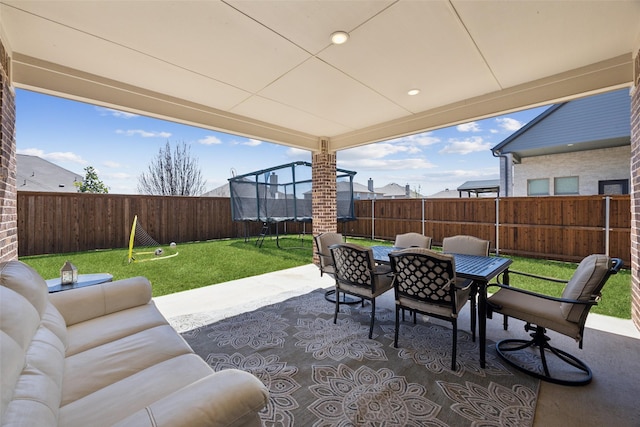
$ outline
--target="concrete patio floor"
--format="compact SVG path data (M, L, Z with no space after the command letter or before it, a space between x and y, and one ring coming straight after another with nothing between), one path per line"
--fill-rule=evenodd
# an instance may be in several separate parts
M594 379L588 386L570 387L541 382L534 422L534 427L564 427L611 426L623 427L640 426L640 406L637 401L640 390L640 334L631 321L591 313L588 318L583 350L570 338L550 332L552 343L585 361L592 368ZM213 313L221 319L309 292L317 288L333 288L333 279L327 276L321 277L316 265L308 265L154 298L156 304L165 317L172 318L188 314ZM487 321L487 338L494 341L510 337L526 338L527 334L523 328L523 322L510 318L509 331L503 331L501 315ZM393 292L388 292L377 299L377 307L393 308ZM460 330L469 330L469 310L465 307L460 316L459 325Z

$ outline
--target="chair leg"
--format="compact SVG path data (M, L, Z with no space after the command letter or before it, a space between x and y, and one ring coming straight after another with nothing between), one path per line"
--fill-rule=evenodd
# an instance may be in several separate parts
M375 316L375 299L374 297L371 301L372 308L371 309L370 332L369 330L369 339L372 339L372 335L373 331Z
M457 322L455 318L452 323L453 325L453 329L452 333L453 337L452 352L452 362L451 369L452 371L456 371L456 365L457 343Z
M471 314L470 324L472 335L472 341L475 342L476 340L476 328L477 314L476 299L475 294L470 300L470 316Z
M399 313L400 309L396 304L395 319L395 326L394 343L394 347L397 348L398 346L399 322ZM404 309L402 309L403 311L403 317L404 315Z
M334 324L338 323L337 322L337 317L339 309L339 291L336 287L335 294L335 303L334 320Z

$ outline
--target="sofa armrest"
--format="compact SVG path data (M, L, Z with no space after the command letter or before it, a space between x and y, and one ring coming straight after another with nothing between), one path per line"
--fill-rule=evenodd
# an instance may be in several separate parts
M135 277L126 279L49 294L50 302L59 310L68 326L102 316L119 311L147 304L151 301L152 294L150 282L144 277Z
M265 385L253 375L247 372L235 369L228 369L214 373L175 392L118 422L114 427L137 426L147 426L151 427L162 426L212 427L219 426L262 426L258 413L268 402L269 394Z

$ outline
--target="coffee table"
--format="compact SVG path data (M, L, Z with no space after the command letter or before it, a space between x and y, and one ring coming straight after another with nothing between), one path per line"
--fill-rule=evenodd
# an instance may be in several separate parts
M92 274L82 274L78 275L78 280L76 283L61 285L61 278L48 279L46 282L49 289L49 293L53 293L73 289L85 287L112 281L113 277L111 274L105 273L96 273Z

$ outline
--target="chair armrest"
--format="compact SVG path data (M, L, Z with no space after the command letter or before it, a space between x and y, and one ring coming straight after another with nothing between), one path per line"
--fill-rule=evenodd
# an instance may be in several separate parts
M578 304L589 305L596 305L598 302L590 300L584 301L564 298L554 297L549 295L537 293L529 290L523 289L501 284L489 284L486 288L495 287L503 288L506 290L524 294L533 296L553 301L564 303ZM490 298L487 299L488 303L490 304Z
M227 369L210 375L175 392L151 404L117 423L116 427L133 426L178 426L199 427L261 425L258 413L268 402L269 392L262 382L250 373L233 369Z
M384 275L389 276L389 275L393 276L393 271L392 271L390 266L385 264L381 265L376 265L374 268L374 274L380 276Z
M119 311L147 304L151 301L152 291L150 281L144 277L135 277L111 282L49 294L49 298L52 304L59 310L68 326L102 316Z
M514 274L533 278L553 282L565 284L569 282L566 280L549 277L519 271L510 269L508 270L509 274Z

